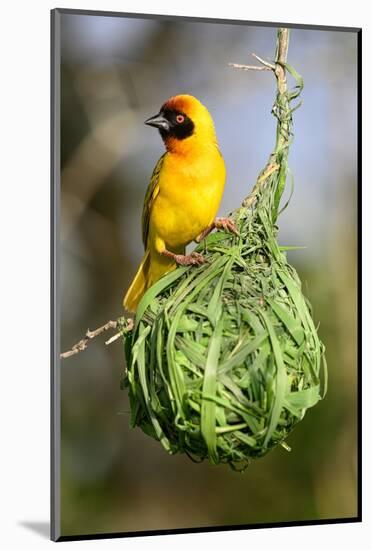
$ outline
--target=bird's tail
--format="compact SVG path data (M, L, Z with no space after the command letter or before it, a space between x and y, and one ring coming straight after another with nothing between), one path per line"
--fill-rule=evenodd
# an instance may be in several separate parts
M136 274L124 298L123 302L124 308L134 313L141 298L149 286L150 256L149 250L147 250L144 255Z
M149 248L145 253L137 272L124 298L123 305L128 311L135 312L138 304L146 290L164 275L176 267L175 261L159 254L153 251L151 255ZM185 250L183 247L179 252L184 254Z

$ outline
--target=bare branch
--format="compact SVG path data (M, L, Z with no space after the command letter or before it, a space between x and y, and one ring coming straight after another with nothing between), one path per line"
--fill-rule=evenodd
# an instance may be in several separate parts
M106 341L105 340L105 345L109 345L118 339L122 336L121 333L117 333L114 335Z
M88 329L86 333L85 337L78 342L69 350L65 352L60 354L60 358L65 359L83 351L87 348L89 342L106 331L112 329L116 329L120 327L124 327L124 331L128 332L132 330L134 326L134 322L132 318L126 319L121 317L116 320L111 320L102 326L92 331ZM109 345L120 337L122 333L120 332L112 337L106 341L106 345Z
M275 69L275 65L265 60L254 53L250 54L256 59L264 66L268 69L274 71Z
M267 70L272 70L275 75L277 83L277 90L280 97L288 101L286 96L287 88L285 65L287 57L289 40L289 30L281 27L278 31L275 58L275 65L264 60L255 54L252 54L263 66ZM280 163L277 160L277 151L283 147L287 142L289 133L287 121L282 123L278 119L277 128L277 133L275 151L271 154L266 166L260 174L250 194L242 201L242 206L249 208L255 203L262 187L267 178L276 171L281 169Z
M263 67L251 65L247 65L234 63L229 63L228 65L233 68L245 70L253 70L260 71L271 70L270 68L263 66Z
M263 59L254 53L250 54L264 66L261 66L251 65L232 63L227 64L233 68L235 68L245 70L249 70L264 71L271 70L275 71L276 68L275 65Z

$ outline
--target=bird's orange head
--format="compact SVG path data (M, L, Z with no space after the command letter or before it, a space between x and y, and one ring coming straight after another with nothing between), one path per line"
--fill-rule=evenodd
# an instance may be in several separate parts
M168 99L162 106L159 113L145 121L146 124L158 128L162 138L168 151L182 154L210 145L215 145L217 142L213 120L207 108L194 96L182 94L174 96Z

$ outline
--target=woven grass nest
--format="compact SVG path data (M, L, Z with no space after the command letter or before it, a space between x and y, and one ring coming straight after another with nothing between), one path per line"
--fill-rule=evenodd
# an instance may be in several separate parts
M131 425L140 427L145 433L158 440L169 453L185 453L198 462L206 458L213 464L226 463L237 469L244 469L251 459L260 457L279 444L287 448L286 438L308 409L313 406L324 396L326 389L326 367L323 347L312 318L310 305L302 293L300 280L294 268L286 260L286 248L278 245L276 220L287 173L287 158L291 133L292 114L291 101L301 92L302 82L298 74L286 64L280 64L293 75L298 83L294 91L278 90L273 112L278 124L276 147L249 197L231 216L238 228L239 236L221 231L211 234L195 249L206 257L207 263L199 267L179 267L161 279L146 292L137 309L134 330L124 334L127 369L123 380L129 391L131 407Z

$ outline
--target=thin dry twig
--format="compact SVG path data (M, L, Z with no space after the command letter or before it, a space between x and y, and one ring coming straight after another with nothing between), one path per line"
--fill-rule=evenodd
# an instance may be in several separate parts
M83 351L87 348L89 342L106 331L112 329L117 329L120 322L120 318L116 320L111 320L102 326L92 331L88 329L86 333L85 337L78 342L69 350L65 352L60 354L60 358L68 358L74 355ZM126 325L125 330L128 331L132 330L134 323L133 319L129 318L130 319L126 319ZM118 339L121 335L120 331L104 343L108 345L112 343Z
M276 68L275 65L263 59L254 53L250 54L258 61L264 66L250 65L234 63L227 64L233 68L235 68L245 70L249 70L264 71L271 70L275 71Z
M118 332L106 341L105 340L105 345L109 345L121 337L123 335L119 332Z
M269 62L265 60L256 54L254 53L250 54L256 59L264 66L268 69L274 71L275 69L275 64Z
M277 82L278 93L282 96L286 95L287 87L285 65L287 56L289 40L289 31L285 28L279 28L275 59L275 64L272 64L264 60L255 54L251 54L268 70L272 70L274 72ZM280 169L280 164L277 163L276 152L285 144L284 131L277 132L275 151L270 157L266 166L260 174L250 194L246 197L242 203L242 206L249 208L254 204L261 188L265 180L274 172ZM288 136L287 126L287 122L284 128Z
M255 70L260 71L271 70L270 68L263 66L262 67L258 66L241 64L233 63L229 63L228 65L233 68L245 70Z

